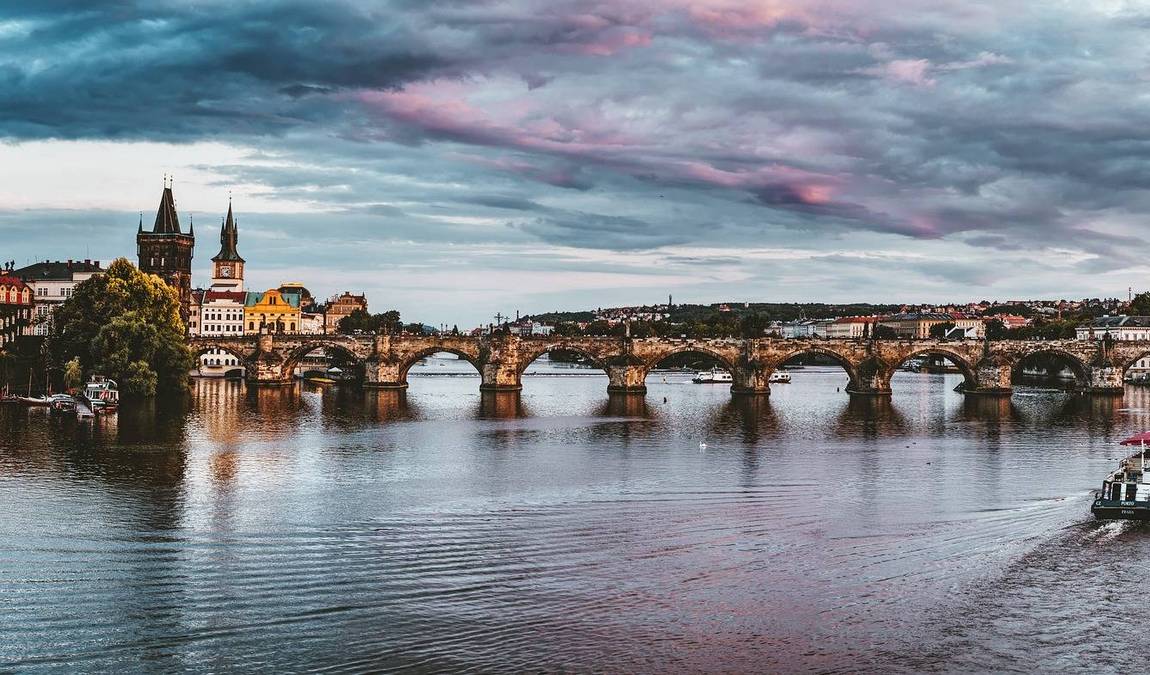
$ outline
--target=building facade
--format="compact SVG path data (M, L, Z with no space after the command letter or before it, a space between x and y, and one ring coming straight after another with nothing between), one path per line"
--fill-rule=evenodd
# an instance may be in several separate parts
M982 339L985 334L985 320L979 317L973 317L959 313L925 312L898 314L884 317L877 322L881 325L893 328L898 338L915 339L925 339L931 337L930 333L932 328L937 325L951 323L957 330L956 335L966 338L975 339Z
M278 289L269 289L263 293L247 292L244 311L245 334L284 333L296 333L300 332L301 314L298 295L281 293Z
M832 321L826 328L826 338L831 339L857 339L870 336L870 326L876 322L876 317L842 317Z
M192 296L192 263L195 241L194 231L190 225L188 233L183 233L177 215L171 184L166 181L152 231L145 231L141 216L137 234L138 267L144 272L157 275L177 291L179 296L181 317L186 326L190 323Z
M33 296L34 307L31 327L25 332L37 336L47 336L50 332L53 311L73 295L78 284L104 272L99 261L88 260L46 261L48 260L13 270L9 273L29 286Z
M11 266L0 271L0 351L3 351L20 336L28 334L33 318L34 297L32 288L15 274Z
M338 333L340 321L350 315L357 310L368 311L368 303L364 294L356 295L346 291L340 295L332 297L327 304L325 315L325 325L324 332L328 334Z
M1116 316L1104 316L1094 319L1089 325L1076 327L1076 336L1078 340L1108 339L1119 341L1150 340L1150 317L1142 316L1120 315Z

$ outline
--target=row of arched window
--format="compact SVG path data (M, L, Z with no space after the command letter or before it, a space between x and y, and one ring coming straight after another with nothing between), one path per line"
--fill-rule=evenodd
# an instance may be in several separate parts
M27 287L0 285L0 302L8 304L31 304L32 300L31 289Z

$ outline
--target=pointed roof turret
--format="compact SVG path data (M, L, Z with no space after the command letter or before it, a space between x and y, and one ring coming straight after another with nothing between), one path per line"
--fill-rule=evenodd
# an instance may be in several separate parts
M237 248L238 240L238 229L233 214L230 200L227 215L222 225L220 234L221 250L216 256L211 259L215 262L223 262L227 261L240 262L244 262L243 258L239 256Z
M175 202L170 183L165 178L165 185L152 233L160 234L182 234L177 213L175 207Z

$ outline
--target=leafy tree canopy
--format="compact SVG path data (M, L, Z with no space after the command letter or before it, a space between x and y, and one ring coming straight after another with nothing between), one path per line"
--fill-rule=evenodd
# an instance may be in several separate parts
M1135 296L1131 302L1127 311L1129 315L1144 316L1150 316L1150 292L1144 292Z
M370 314L365 311L358 309L341 319L337 328L341 334L351 334L357 331L372 334L378 333L391 334L399 332L403 327L398 310L392 310L379 314Z
M104 275L96 276L77 285L73 296L56 310L49 346L52 361L58 367L75 358L92 372L97 372L116 380L126 395L151 396L159 389L172 390L185 385L188 373L194 365L194 359L185 341L185 328L180 316L178 293L157 276L142 273L125 258L113 262Z

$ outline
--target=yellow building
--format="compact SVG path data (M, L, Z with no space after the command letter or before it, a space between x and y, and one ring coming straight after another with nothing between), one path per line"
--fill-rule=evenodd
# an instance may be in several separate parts
M245 334L276 333L300 333L301 313L299 302L300 295L282 293L277 289L270 289L263 293L248 292L244 309Z

